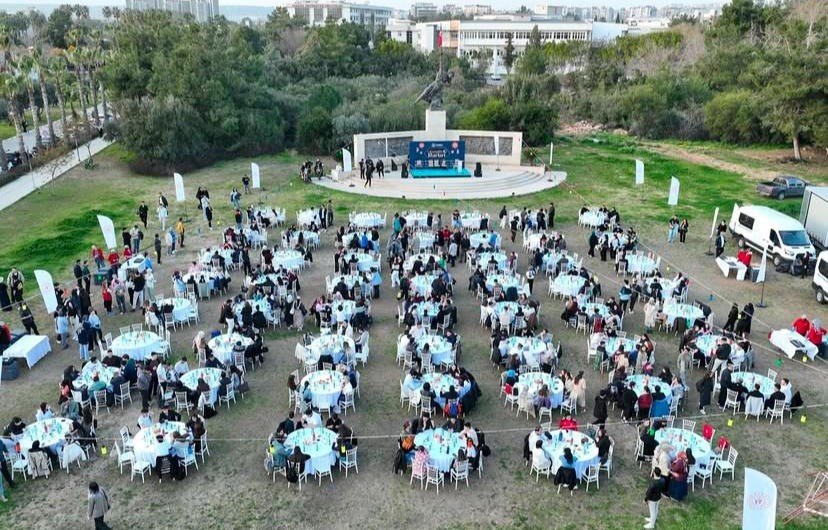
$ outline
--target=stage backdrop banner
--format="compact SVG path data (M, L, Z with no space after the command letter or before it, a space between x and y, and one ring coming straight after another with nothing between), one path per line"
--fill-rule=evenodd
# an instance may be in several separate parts
M261 188L260 175L260 169L257 163L251 163L252 188L257 189Z
M759 471L749 468L745 468L744 478L743 517L742 530L774 530L777 499L777 487L772 479Z
M44 270L34 270L34 274L38 284L46 308L49 313L55 312L58 306L53 279L50 273Z
M114 225L113 221L108 217L101 215L96 215L108 249L114 249L118 248Z
M672 177L668 198L668 205L672 206L676 206L678 204L680 185L679 179Z
M343 172L349 172L353 171L353 166L352 155L348 149L342 148L343 166Z
M640 185L644 183L644 163L640 160L636 160L635 163L636 172L635 177L635 184Z
M183 179L182 175L178 173L174 173L174 178L176 197L176 202L185 202L185 193Z
M464 162L465 158L465 141L417 141L409 143L409 159L411 169L427 169L431 168L440 169L451 169L456 167L456 161Z

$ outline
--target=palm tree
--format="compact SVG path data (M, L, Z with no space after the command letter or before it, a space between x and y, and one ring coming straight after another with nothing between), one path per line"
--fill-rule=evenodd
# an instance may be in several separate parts
M83 78L84 76L84 61L83 52L79 47L81 39L81 33L77 30L71 30L68 35L69 40L74 43L67 52L67 57L69 61L73 66L77 84L77 88L81 109L81 118L84 123L87 134L91 136L92 132L86 111L86 101Z
M35 49L32 55L33 63L36 72L46 117L47 126L52 147L56 144L57 140L51 115L46 82L46 60L42 53L39 49Z
M55 94L60 108L62 129L64 136L68 134L66 106L64 95L64 88L68 87L71 82L71 74L68 72L66 60L60 56L55 56L50 58L47 64L47 70L52 81L55 90Z
M85 49L83 55L84 57L90 90L92 97L92 115L97 123L100 121L100 116L98 110L98 88L96 78L97 69L99 62L99 49L97 46L93 47L90 46Z
M24 161L28 159L28 155L26 151L20 119L20 113L17 107L17 98L22 89L22 84L17 76L10 72L1 75L3 93L8 102L8 112L16 131L16 135L18 139L20 156Z
M39 110L35 102L34 89L32 81L32 73L34 69L33 59L31 55L25 55L17 61L14 66L18 71L21 80L25 88L28 98L30 111L35 137L35 145L38 151L42 151L42 139L39 127Z

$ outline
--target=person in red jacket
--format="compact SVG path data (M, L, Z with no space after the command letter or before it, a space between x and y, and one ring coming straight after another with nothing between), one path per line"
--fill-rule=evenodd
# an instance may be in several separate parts
M802 315L802 316L796 319L792 324L792 328L800 335L805 336L808 332L811 327L811 324L806 315Z
M806 336L809 341L817 347L819 356L824 358L828 352L828 345L824 344L823 341L827 332L824 328L821 327L821 324L816 318Z

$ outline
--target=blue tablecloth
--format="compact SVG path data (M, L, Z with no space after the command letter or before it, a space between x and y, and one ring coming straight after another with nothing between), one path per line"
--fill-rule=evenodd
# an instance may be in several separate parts
M558 408L563 400L565 387L563 382L559 378L543 372L531 372L524 373L519 376L518 384L527 390L533 399L544 384L548 386L551 403L551 408Z
M554 474L560 466L562 456L566 447L570 448L575 459L574 467L577 478L581 479L588 467L599 464L597 444L588 436L577 431L561 430L552 430L549 438L543 432L540 437L543 443L543 449L552 462L552 470Z
M701 435L679 428L664 428L656 431L655 438L658 443L668 442L674 449L673 457L681 451L686 451L687 448L691 448L694 456L698 464L707 465L713 453L710 443L704 439Z
M310 475L317 471L323 472L329 471L331 467L336 461L336 454L333 447L337 437L336 433L328 429L321 427L311 429L307 428L299 429L288 435L284 445L287 450L292 454L294 447L299 447L301 451L311 458L305 462L305 472Z
M214 404L218 398L218 393L220 384L221 370L217 368L198 368L185 373L180 378L181 383L187 388L194 391L197 387L199 377L203 376L205 382L209 385L210 389L211 399L210 404Z
M432 364L438 365L445 362L449 362L453 360L453 356L451 344L443 337L439 335L428 334L424 334L416 339L417 351L421 354L424 345L429 343L429 351L432 356Z
M449 471L453 460L461 449L466 447L465 439L456 433L439 428L434 430L427 430L416 435L414 442L415 446L422 446L426 448L429 454L429 464L437 467L440 471L445 472Z
M581 276L565 274L562 274L557 276L553 282L553 291L560 294L568 296L576 296L583 286L586 280Z
M443 392L447 392L452 384L458 393L458 399L462 399L470 388L462 386L456 379L450 375L435 372L433 373L424 373L419 380L416 379L411 381L411 391L419 391L427 381L430 385L431 389L435 392L436 396L434 400L442 409L445 405L445 399L439 396Z

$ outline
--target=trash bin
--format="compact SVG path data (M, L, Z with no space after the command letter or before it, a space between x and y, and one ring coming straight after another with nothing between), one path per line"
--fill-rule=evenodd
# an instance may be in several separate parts
M93 274L93 281L95 285L102 285L107 278L109 273L109 268L100 269Z
M16 358L8 358L2 357L2 374L0 374L0 380L7 381L14 380L19 377L19 370L18 363Z

